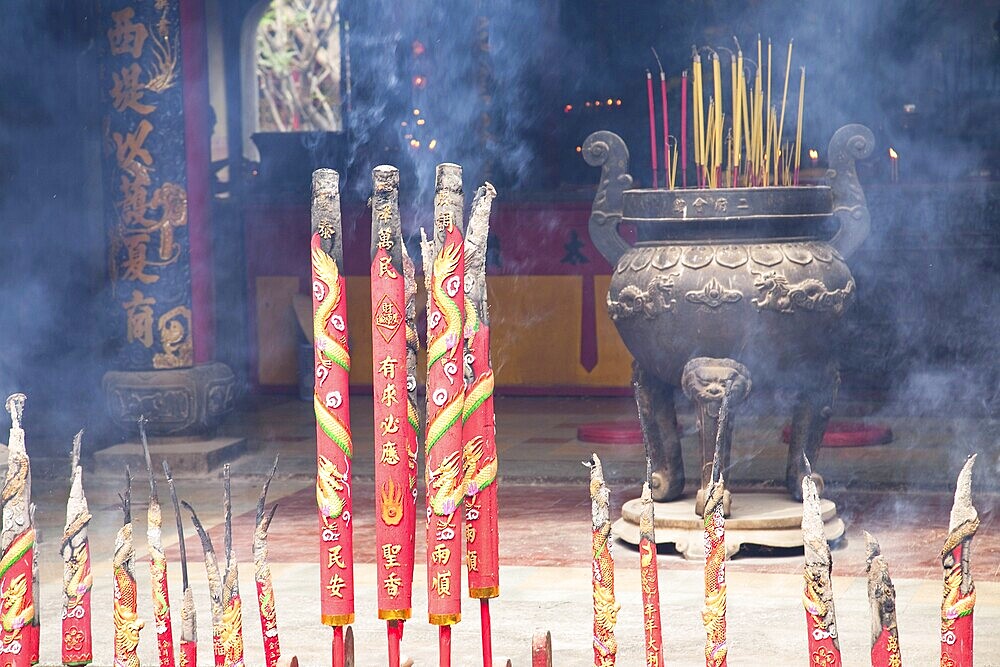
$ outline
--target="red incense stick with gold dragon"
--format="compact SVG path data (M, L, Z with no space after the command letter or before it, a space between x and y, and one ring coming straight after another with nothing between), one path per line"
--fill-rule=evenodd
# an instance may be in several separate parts
M180 652L179 663L181 667L197 667L197 647L196 614L193 598L193 593L189 583L186 544L180 507L171 471L167 462L163 461L164 474L169 487L172 504L174 508L180 555L183 597L181 611L181 635L179 644Z
M729 415L729 404L732 386L728 384L719 407L717 438L710 480L704 494L706 499L703 517L703 532L705 549L703 622L706 633L705 656L707 667L725 667L727 663L728 648L726 616L727 602L725 520L724 500L725 494L724 476L721 467L721 446Z
M150 582L152 594L154 626L156 631L157 647L160 667L173 667L175 663L167 572L167 563L162 542L162 516L145 427L146 419L140 415L138 422L140 437L143 448L149 480L150 492L147 513L147 541L150 560Z
M135 557L131 508L131 472L126 466L126 489L120 497L123 514L123 524L116 536L113 560L114 592L113 612L114 624L114 667L139 667L140 663L137 652L140 632L145 623L137 617L137 588L135 576L134 561Z
M91 618L91 601L92 577L88 535L88 527L91 517L82 483L82 468L80 461L83 430L74 436L71 464L71 488L67 506L67 515L61 547L64 563L62 628L62 664L68 666L86 665L93 661L93 648Z
M26 398L24 394L13 394L7 398L5 406L12 419L8 448L8 467L2 493L2 530L0 536L0 654L4 655L5 664L15 667L26 667L37 662L37 648L32 652L34 644L31 636L35 628L32 624L36 614L33 570L35 533L30 516L30 463L26 452L24 431L21 426Z
M621 605L616 602L614 587L614 563L610 550L610 534L611 530L610 509L610 490L605 483L601 461L595 452L589 461L590 473L590 491L592 510L592 582L594 615L593 634L594 667L611 667L615 664L618 646L614 631Z
M643 486L641 500L639 553L640 553L640 579L643 609L643 621L645 644L646 665L660 667L664 664L663 655L658 578L657 554L654 530L654 510L649 479L651 466L647 458L647 480Z
M869 601L871 608L871 633L872 637L871 660L872 667L902 667L898 636L895 590L889 575L887 562L881 553L879 542L865 530L866 553Z
M398 667L400 658L401 624L412 616L412 579L415 536L415 508L403 499L411 498L408 445L401 436L408 431L408 393L406 383L407 346L405 323L406 295L402 255L402 235L398 199L399 171L394 167L382 165L372 171L373 180L370 277L371 283L373 384L375 433L374 451L375 459L376 554L378 618L387 622L389 667Z
M491 206L497 192L489 182L478 189L472 205L465 243L465 357L464 370L467 389L463 414L463 427L466 506L465 544L470 597L480 600L481 634L484 666L491 667L493 662L489 599L499 596L497 472L497 454L495 416L493 402L494 376L491 363L489 314L486 278L487 247Z
M804 577L805 583L803 601L806 613L810 664L838 667L842 664L836 621L831 575L832 561L830 550L825 536L819 496L809 465L806 460L807 474L802 478L803 501L803 511L802 526L805 558L804 565Z
M971 491L972 473L976 455L972 455L966 461L958 477L953 505L950 516L949 532L942 551L942 562L944 573L944 594L941 609L941 667L964 667L973 665L973 621L976 593L971 572L971 543L980 523L978 513L972 503Z
M450 665L451 626L461 620L462 538L463 466L462 414L464 405L463 348L464 266L462 169L457 164L439 164L436 171L434 235L431 244L424 239L424 271L429 277L427 312L427 334L428 346L426 456L428 613L430 623L439 626L439 661L442 666Z
M216 667L244 667L244 645L242 623L242 608L238 585L238 566L232 546L232 521L230 475L230 468L228 463L223 466L224 486L224 513L225 571L220 571L218 559L211 539L194 510L186 501L181 503L192 514L192 521L202 543L210 595L213 620L213 651Z
M276 455L273 466L262 487L256 510L256 520L253 541L254 574L256 586L265 662L265 667L276 667L281 654L272 579L268 558L268 530L278 506L272 506L270 513L266 511L266 498L269 486L277 470L278 460Z
M334 628L333 647L333 667L344 667L345 659L343 628L354 621L353 543L351 485L351 463L353 452L349 413L349 379L350 363L345 288L339 182L339 175L331 169L320 169L313 172L311 257L315 355L314 406L317 424L317 498L320 526L321 622Z

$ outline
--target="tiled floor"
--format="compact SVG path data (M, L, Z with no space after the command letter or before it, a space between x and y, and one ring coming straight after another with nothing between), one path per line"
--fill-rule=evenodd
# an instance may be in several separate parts
M941 581L939 552L947 527L952 485L967 450L981 450L973 495L983 520L974 546L973 569L979 588L977 609L977 665L1000 665L1000 531L997 518L997 445L1000 429L996 420L879 415L874 418L893 427L895 442L880 447L824 450L818 465L849 529L834 551L834 577L845 664L863 664L867 658L868 624L862 528L879 536L897 586L903 656L914 665L933 662ZM588 664L590 621L589 577L590 527L587 470L580 465L593 447L576 440L576 427L583 422L630 418L635 405L624 399L503 398L497 401L500 465L502 597L493 603L496 655L510 655L519 666L529 664L530 635L537 626L552 630L557 665ZM259 625L256 619L250 553L253 512L262 478L277 451L281 453L281 470L268 499L281 505L270 536L283 644L309 665L328 664L329 630L318 625L318 574L315 566L313 472L313 426L310 404L282 398L259 399L227 422L226 434L247 435L255 452L234 462L235 543L242 567L248 664L259 664ZM772 664L779 660L801 662L805 654L805 628L800 600L802 553L741 553L729 566L731 657L734 664ZM359 665L384 665L384 629L374 616L374 551L373 496L370 404L359 398L351 403L356 448L354 485ZM701 664L700 565L664 551L660 562L666 645L673 665ZM118 471L88 470L85 480L94 517L90 534L96 571L95 628L99 643L97 664L110 665L110 562L112 539L121 517L114 504L122 482ZM43 664L57 664L60 563L57 542L62 529L66 481L35 478L34 489L41 527ZM739 418L734 451L733 490L756 488L783 474L785 453L779 443L780 418L749 414ZM622 612L619 621L622 665L641 663L641 626L636 553L624 546L615 549ZM641 445L600 446L616 506L636 494L643 469ZM177 480L180 494L194 505L221 549L221 481L217 474ZM419 571L415 579L415 621L408 625L404 649L424 666L436 663L434 634L422 620L424 577ZM210 661L210 626L200 545L191 533L187 544L198 602L204 664ZM478 614L466 601L466 619L455 632L455 665L476 665ZM146 586L143 502L136 502L140 586ZM689 478L698 468L694 453L693 415L685 409L680 418L690 429L684 440ZM179 587L176 540L169 515L164 531L175 589ZM148 628L143 635L143 663L153 664L153 634ZM143 500L146 486L140 475L133 495ZM865 406L846 406L863 415Z

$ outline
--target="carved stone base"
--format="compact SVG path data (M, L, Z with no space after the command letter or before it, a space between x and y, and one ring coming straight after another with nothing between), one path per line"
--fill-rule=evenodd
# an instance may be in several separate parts
M732 496L731 514L726 520L726 541L727 555L731 557L745 544L784 548L803 547L801 526L802 504L791 499L785 493L753 492L741 492ZM686 559L704 559L703 520L694 513L695 499L692 495L675 501L654 503L654 523L656 544L673 544ZM626 542L635 545L639 543L640 498L626 501L622 509L622 518L614 523L612 529L613 535ZM836 505L831 500L821 499L821 508L827 540L833 542L845 533L845 523L837 516Z
M237 394L236 378L228 366L217 361L188 368L147 371L110 371L104 375L103 386L109 414L114 424L126 434L137 434L137 418L143 414L148 420L146 427L149 436L211 436L226 414L234 408Z
M162 470L162 461L166 460L172 470L178 473L208 473L241 456L249 450L246 438L218 437L210 439L198 440L179 438L149 438L150 452L154 470L158 471ZM130 441L97 451L94 455L96 473L114 475L121 472L127 464L135 475L142 475L146 465L142 447L139 441Z

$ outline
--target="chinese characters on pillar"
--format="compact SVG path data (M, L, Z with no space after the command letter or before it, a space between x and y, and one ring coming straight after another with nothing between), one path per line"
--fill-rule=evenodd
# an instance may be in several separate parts
M103 87L106 93L105 140L105 181L109 235L109 267L115 308L119 314L123 346L119 365L130 370L141 370L186 367L192 364L190 267L187 228L186 158L182 93L180 83L180 35L177 3L158 0L150 3L111 1L104 16L106 44Z

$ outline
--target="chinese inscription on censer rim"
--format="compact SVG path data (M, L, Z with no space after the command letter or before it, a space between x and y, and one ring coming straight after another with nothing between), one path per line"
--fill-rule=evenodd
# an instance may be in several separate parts
M102 85L107 94L105 125L105 180L109 237L109 265L115 313L122 325L119 365L128 370L143 370L192 366L190 263L188 244L186 174L183 105L180 77L180 38L178 5L164 0L149 3L109 2L104 16L105 76Z

